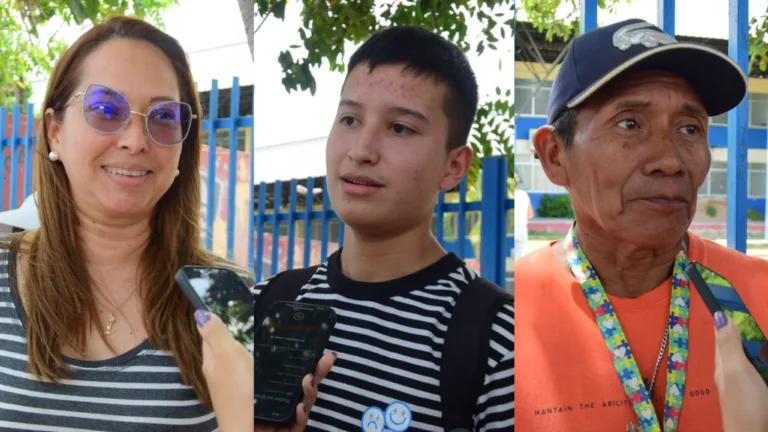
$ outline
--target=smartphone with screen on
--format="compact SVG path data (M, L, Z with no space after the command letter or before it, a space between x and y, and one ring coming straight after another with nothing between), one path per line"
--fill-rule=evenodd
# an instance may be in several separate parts
M176 281L196 310L204 309L214 313L219 316L228 328L233 337L251 352L253 352L254 328L254 299L253 294L240 276L232 270L217 267L199 266L185 266L178 270L175 276Z
M768 356L763 347L768 340L737 292L728 280L701 264L694 261L688 265L686 272L713 316L718 311L723 311L734 323L741 334L743 347L747 357L768 385Z
M296 406L303 400L302 380L308 373L313 373L319 360L322 356L336 322L336 313L331 307L291 302L276 302L268 307L260 324L255 332L255 346L254 350L255 374L254 424L280 426L288 426L295 423Z

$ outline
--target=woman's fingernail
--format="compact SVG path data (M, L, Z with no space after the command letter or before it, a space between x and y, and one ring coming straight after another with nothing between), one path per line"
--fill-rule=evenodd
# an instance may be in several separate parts
M308 409L306 404L303 404L303 410L306 415L308 413Z
M333 358L338 358L338 354L335 352L330 353L335 357Z
M311 385L313 389L316 388L316 382L314 378L314 376L311 380Z
M203 327L210 319L211 318L209 312L205 310L201 309L196 311L195 310L194 316L198 326Z
M715 321L717 330L720 330L727 325L727 318L725 314L721 311L717 311L714 316Z

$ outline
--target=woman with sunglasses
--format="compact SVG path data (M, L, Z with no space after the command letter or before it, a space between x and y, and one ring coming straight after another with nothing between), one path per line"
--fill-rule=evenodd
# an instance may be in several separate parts
M253 428L253 357L228 334L221 320L202 311L195 312L173 280L176 270L184 265L214 265L216 258L200 246L200 157L201 109L188 61L177 41L143 21L116 17L87 31L64 53L52 73L44 102L44 115L34 162L41 228L15 236L8 247L0 252L0 430L214 431L236 432ZM316 395L317 382L329 371L332 356L323 359L314 379L305 377L305 401L297 407L297 430L302 430Z

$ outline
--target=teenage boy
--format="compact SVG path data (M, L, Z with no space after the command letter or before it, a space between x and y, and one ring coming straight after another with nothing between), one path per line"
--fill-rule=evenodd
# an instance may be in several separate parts
M412 27L394 27L375 34L352 55L326 151L328 192L334 209L345 225L345 244L318 267L284 272L255 286L258 320L267 306L281 299L333 306L338 316L327 350L338 355L331 373L323 380L318 399L310 414L308 430L437 431L459 429L490 431L513 429L514 318L512 296L474 273L461 259L443 249L430 231L438 192L454 189L466 174L473 159L472 149L466 145L478 104L477 83L467 59L456 45L426 30Z

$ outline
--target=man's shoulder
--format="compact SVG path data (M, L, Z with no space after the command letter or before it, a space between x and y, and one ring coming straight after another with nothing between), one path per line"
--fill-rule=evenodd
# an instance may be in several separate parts
M757 256L751 256L729 248L711 240L698 237L699 249L696 254L692 254L691 258L727 279L739 290L748 290L757 289L762 291L765 287L765 282L768 278L768 260Z
M514 266L516 279L520 276L531 277L539 279L552 277L552 269L559 265L555 254L550 243L531 252L516 260Z
M702 257L698 259L702 264L715 271L719 270L737 272L749 271L761 274L768 274L768 260L760 257L748 255L722 245L709 239L698 237L700 244L700 249L697 255ZM696 261L698 256L691 256Z

